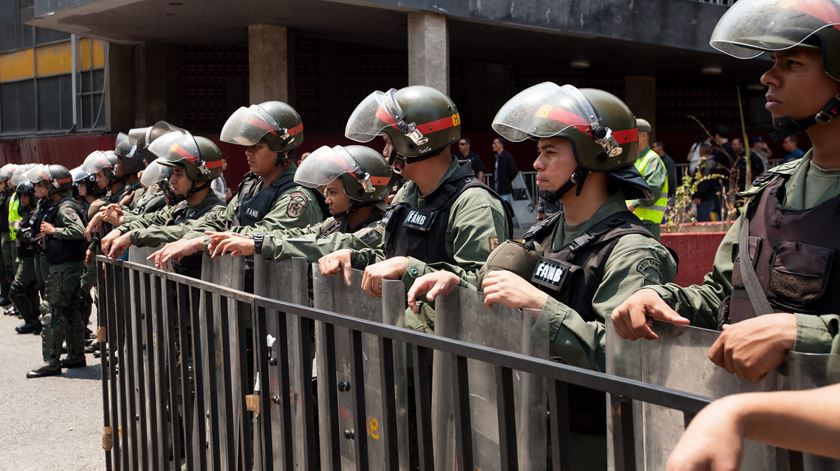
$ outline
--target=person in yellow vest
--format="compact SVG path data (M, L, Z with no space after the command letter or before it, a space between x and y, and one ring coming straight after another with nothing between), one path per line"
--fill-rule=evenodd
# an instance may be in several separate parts
M652 150L649 145L652 128L649 122L643 119L636 119L639 136L639 146L641 150L638 158L635 162L635 166L647 183L651 190L653 195L651 199L638 199L626 201L628 209L636 215L647 229L658 239L660 235L660 225L663 221L668 204L668 179L667 168L657 153Z

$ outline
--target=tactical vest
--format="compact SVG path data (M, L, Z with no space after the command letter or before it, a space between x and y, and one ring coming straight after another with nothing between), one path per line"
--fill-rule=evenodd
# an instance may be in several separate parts
M235 212L235 218L234 225L245 226L252 226L261 220L271 209L276 200L285 192L296 185L291 174L282 175L273 181L269 187L256 191L257 185L262 181L261 177L251 174L245 177L239 188L239 195L238 206Z
M2 198L0 201L0 233L9 233L10 231L9 223L8 219L9 211L9 203L11 198L11 194L7 192L4 192Z
M47 262L51 264L57 264L69 262L80 262L84 260L85 252L87 248L87 244L84 238L73 240L59 239L53 236L47 236L44 238L46 242L45 253ZM71 197L67 197L51 207L44 216L44 221L54 225L58 214L62 208L71 207L76 213L84 225L86 220L85 213L79 204Z
M840 196L835 197L813 208L800 211L782 208L785 192L786 175L776 175L749 205L745 217L744 224L749 224L749 242L748 253L760 284L772 308L778 312L790 312L811 314L840 313L840 290L836 289L840 284L840 238L833 229L840 226ZM756 316L744 286L740 265L741 247L738 247L733 266L732 277L733 292L721 305L720 319L724 323L734 323Z
M668 179L666 178L661 189L660 197L650 206L638 207L633 212L638 218L652 222L656 224L661 224L668 206L668 198L669 188ZM651 162L661 158L653 151L648 149L646 153L640 158L636 160L634 164L640 175L644 176L644 174ZM664 162L660 162L664 166Z
M36 211L30 207L22 210L20 222L20 229L18 232L17 243L17 251L18 257L24 258L33 257L35 253L34 250L34 245L31 238L32 230L32 224ZM34 199L34 195L30 198Z
M186 201L179 203L180 207L177 207L171 214L169 219L166 224L168 226L180 225L190 220L198 219L213 209L224 204L216 195L211 192L207 198L197 207L191 213ZM175 266L175 271L180 274L196 278L200 278L203 253L199 253L184 257Z
M386 257L403 256L414 257L427 263L444 262L454 263L452 255L446 252L445 236L451 207L458 198L465 190L476 187L484 189L502 203L505 210L508 228L508 238L512 237L513 220L510 205L482 182L476 179L471 167L460 167L426 198L426 205L422 208L413 208L407 203L399 203L390 208L383 217L382 221L385 226L384 243Z
M603 279L606 262L620 238L626 235L637 234L654 238L637 217L628 211L623 210L606 217L593 225L590 229L567 244L557 252L546 251L534 268L530 281L543 291L576 311L587 322L599 320L592 309L592 301ZM606 433L605 393L569 384L570 418L571 430L576 433L601 435ZM563 213L559 213L528 230L523 237L527 241L534 240L546 248L552 247L552 234Z
M50 199L42 199L36 206L36 210L32 213L31 220L31 240L36 241L37 236L40 234L40 227L47 213L52 207L54 204ZM44 239L40 239L38 242L33 242L36 253L43 253L45 248L44 243Z

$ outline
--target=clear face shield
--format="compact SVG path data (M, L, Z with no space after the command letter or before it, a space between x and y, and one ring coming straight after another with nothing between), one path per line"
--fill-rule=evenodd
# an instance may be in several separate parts
M225 123L220 134L220 140L229 143L246 146L250 146L255 145L261 141L266 134L272 134L277 135L280 139L285 141L290 137L289 130L279 125L271 115L260 107L252 104L249 108L241 107L231 115Z
M18 165L15 169L11 176L9 180L12 188L16 188L21 183L27 181L25 177L28 171L37 164L25 164L23 165Z
M840 26L840 2L833 0L816 1L810 0L740 0L729 8L716 25L710 40L710 45L721 52L740 59L748 59L757 57L765 51L780 51L799 46L814 33L824 28Z
M585 96L575 87L571 85L559 86L551 82L544 82L524 90L509 100L499 111L493 121L492 128L499 134L510 141L519 142L529 138L537 139L554 137L573 127L584 133L592 136L594 141L601 146L610 157L618 157L624 151L613 137L611 129L601 125L599 115Z
M323 146L310 154L300 165L295 174L294 181L299 184L311 188L318 188L328 184L344 174L351 174L359 182L365 193L375 193L376 178L363 171L347 150L341 146L329 147Z
M140 180L141 184L144 188L148 188L163 181L168 180L172 173L172 169L162 165L157 161L150 163L143 172Z
M345 130L345 136L355 141L365 143L382 134L387 127L391 127L397 130L419 147L424 145L429 141L417 127L416 123L407 121L405 112L403 111L396 98L396 90L392 88L386 92L378 91L373 92L358 105L349 118Z
M82 171L90 175L94 175L99 171L106 168L113 169L114 165L108 157L103 151L94 151L86 157L81 167Z

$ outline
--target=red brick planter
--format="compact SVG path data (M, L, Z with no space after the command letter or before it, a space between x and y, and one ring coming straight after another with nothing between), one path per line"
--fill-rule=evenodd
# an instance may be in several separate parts
M702 283L705 274L711 271L716 251L731 223L696 223L683 225L678 228L672 228L669 233L664 225L660 240L663 244L677 253L679 257L679 266L676 281L679 285L684 286Z

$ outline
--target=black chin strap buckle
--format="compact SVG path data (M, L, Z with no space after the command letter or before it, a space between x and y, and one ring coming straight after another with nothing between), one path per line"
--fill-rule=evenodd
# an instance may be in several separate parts
M824 125L830 123L831 120L838 117L840 114L840 94L838 94L824 107L816 114L815 118L816 122Z

